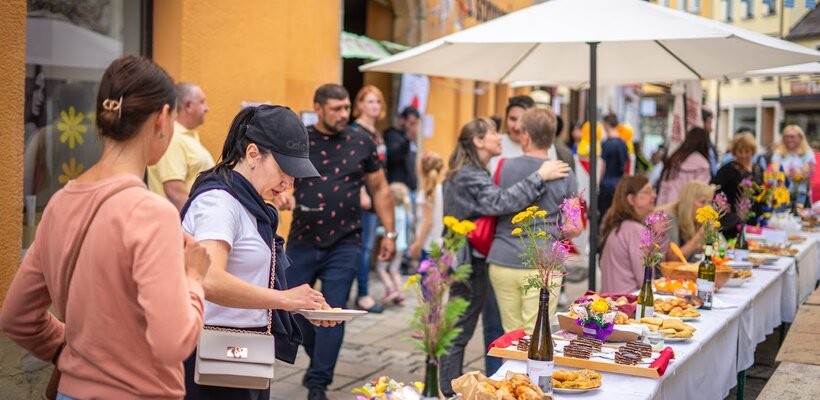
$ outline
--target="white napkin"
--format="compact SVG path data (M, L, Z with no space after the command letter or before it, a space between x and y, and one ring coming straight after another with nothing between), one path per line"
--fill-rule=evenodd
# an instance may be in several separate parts
M736 308L739 306L731 304L721 300L716 296L713 296L712 309L723 309Z

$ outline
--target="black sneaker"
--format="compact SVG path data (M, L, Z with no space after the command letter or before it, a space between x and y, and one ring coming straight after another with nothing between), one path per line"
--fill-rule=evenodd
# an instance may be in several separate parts
M325 392L325 388L321 387L310 387L309 390L307 399L310 400L327 400L327 397Z

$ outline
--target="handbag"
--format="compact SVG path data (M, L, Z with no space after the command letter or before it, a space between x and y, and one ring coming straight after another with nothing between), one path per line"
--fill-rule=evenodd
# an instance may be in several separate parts
M473 249L486 257L489 253L494 238L496 225L497 216L481 216L475 222L476 228L468 234L467 239ZM500 158L493 178L494 185L499 186L500 174L505 158Z
M102 204L115 194L131 187L136 187L140 185L133 183L117 188L107 193L100 201L92 212L90 217L81 230L76 243L72 249L70 255L65 286L65 306L66 314L68 309L67 305L70 286L73 275L81 248L89 229L91 223L94 219ZM56 364L67 342L64 335L63 340L51 361L54 365L51 376L45 390L45 397L49 400L55 400L57 395L61 378L61 372ZM65 324L65 314L61 320Z
M243 329L205 326L201 333L197 349L194 381L200 385L264 390L268 388L274 375L275 349L275 341L272 331L273 310L268 310L268 324L265 332L257 332ZM272 247L270 278L270 288L274 288L276 253L275 243Z

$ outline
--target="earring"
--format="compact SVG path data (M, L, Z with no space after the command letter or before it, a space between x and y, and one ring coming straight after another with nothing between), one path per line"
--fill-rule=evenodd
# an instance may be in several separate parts
M166 134L162 131L160 131L159 134L159 139L164 139L165 135Z

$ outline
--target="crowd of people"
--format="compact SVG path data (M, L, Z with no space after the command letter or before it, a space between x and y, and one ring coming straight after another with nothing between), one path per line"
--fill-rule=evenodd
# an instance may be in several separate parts
M463 374L464 352L481 316L486 344L508 331L533 329L538 305L538 294L521 290L531 271L521 263L522 242L512 234L512 215L534 204L556 217L562 200L578 195L577 154L583 124L571 123L563 136L564 122L548 107L541 107L529 96L511 96L500 126L488 116L474 119L462 126L450 157L419 151L417 136L421 114L412 106L400 110L395 127L378 131L387 109L381 90L365 85L352 100L344 86L326 83L315 90L313 104L318 121L307 128L289 107L264 105L245 108L232 121L217 163L202 144L196 131L208 111L203 89L193 83L175 83L159 66L144 58L129 55L112 62L102 77L96 103L97 128L103 144L101 161L57 192L46 208L36 237L10 287L0 315L0 327L13 340L40 359L52 361L62 373L58 399L104 398L269 399L271 390L204 385L197 383L197 339L202 328L267 333L275 338L276 358L292 364L301 345L311 360L302 381L311 400L325 399L345 336L344 323L308 319L295 311L348 308L354 281L357 287L352 306L378 313L403 304L401 267L408 260L424 260L442 235L444 215L473 220L486 216L498 216L492 247L484 252L468 244L458 255L459 262L472 264L470 279L452 285L450 296L467 298L470 306L455 324L461 331L440 363L440 390L451 397L451 380ZM662 146L647 159L641 153L631 174L629 152L641 150L622 139L616 115L604 116L599 191L600 243L590 243L590 253L600 252L601 291L632 293L640 287L644 269L637 251L645 217L659 208L669 213L668 237L690 258L699 252L704 233L695 220L695 211L722 191L733 205L741 179L762 183L764 169L782 171L792 182L797 201L807 204L816 161L800 127L789 124L771 155L759 155L753 132L742 131L735 135L722 162L709 138L711 119L688 131L684 141L667 157ZM559 230L560 219L549 219L550 240L573 239L583 230ZM287 240L277 235L281 210L294 211ZM384 288L379 302L367 283L374 268ZM487 357L486 373L493 374L501 361ZM730 236L737 221L726 219L724 234ZM554 315L558 299L553 295L549 309ZM48 311L52 303L59 319Z

